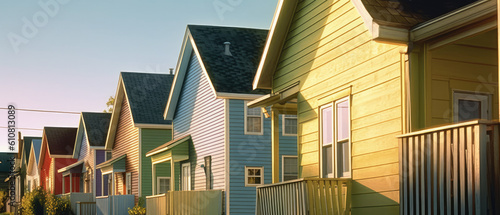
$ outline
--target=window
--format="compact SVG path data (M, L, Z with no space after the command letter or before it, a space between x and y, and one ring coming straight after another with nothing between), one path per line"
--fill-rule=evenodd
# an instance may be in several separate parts
M322 177L326 178L341 177L351 177L351 157L350 134L350 120L349 99L345 98L324 106L320 108L320 139L322 148L321 153L322 158L321 163Z
M190 163L186 163L182 164L182 172L181 170L182 178L182 184L181 184L183 192L184 191L191 190L191 168Z
M472 120L477 119L491 119L490 114L490 99L488 95L481 94L469 93L454 92L453 96L454 104L454 122L460 122Z
M282 181L286 181L291 180L298 179L298 169L297 156L288 156L284 155L282 159Z
M106 155L105 158L106 156L106 161L111 160L112 156L112 155L111 151L106 151Z
M127 195L131 195L132 194L131 187L132 183L131 185L132 178L131 180L131 173L126 173L126 193Z
M262 167L245 167L245 186L255 186L262 185L264 182L264 172L263 174L264 168Z
M170 177L157 177L157 194L161 194L166 193L170 190Z
M244 107L245 106L244 112L245 116L245 134L253 134L262 135L263 133L263 119L261 109L260 107L252 108L248 108L245 101Z
M282 131L283 129L283 135L286 136L293 136L297 135L297 116L295 115L282 115L283 120L282 124L283 126Z

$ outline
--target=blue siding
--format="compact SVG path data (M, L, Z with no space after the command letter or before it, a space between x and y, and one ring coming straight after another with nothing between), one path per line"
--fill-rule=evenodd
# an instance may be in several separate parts
M230 203L230 214L255 214L255 187L245 187L244 171L246 166L259 167L264 167L264 183L268 184L272 183L272 172L271 123L271 119L263 118L264 122L263 135L244 135L244 100L229 100L229 115L230 133L229 137L230 145L230 189L229 193ZM280 131L280 155L296 155L296 137L292 136L282 137ZM280 116L280 124L282 122Z
M225 183L224 179L225 175L224 162L224 99L216 99L207 78L203 73L200 66L196 55L192 55L186 74L173 121L174 129L174 139L185 135L190 134L194 143L190 148L191 175L192 187L195 190L206 190L206 179L204 169L199 166L204 163L204 156L212 156L212 163L213 189L224 189Z
M282 135L283 123L282 116L284 115L280 115L279 131L280 135L280 143L279 147L280 152L279 154L280 158L279 171L280 179L279 179L281 183L282 179L282 167L283 167L282 163L283 159L282 159L284 155L297 156L297 136L284 136Z
M85 131L84 130L82 136L83 136L82 140L80 144L80 149L78 159L78 161L85 159L86 157L89 153L89 148L87 142L87 136Z

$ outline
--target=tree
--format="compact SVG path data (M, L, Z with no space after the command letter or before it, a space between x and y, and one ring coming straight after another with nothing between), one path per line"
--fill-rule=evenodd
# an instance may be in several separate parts
M110 96L107 102L106 101L107 109L106 108L103 112L107 113L111 113L113 112L115 99L114 97Z

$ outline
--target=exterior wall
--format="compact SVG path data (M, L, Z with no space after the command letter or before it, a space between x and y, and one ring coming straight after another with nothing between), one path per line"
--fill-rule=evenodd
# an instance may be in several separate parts
M130 110L127 99L124 97L122 104L121 111L116 132L114 146L112 152L112 158L118 157L124 154L127 154L126 161L126 172L132 172L132 194L136 197L135 201L138 202L139 192L138 186L139 184L139 134L138 128L134 127L132 119ZM117 188L116 191L123 190L123 183L118 183L118 180L116 184Z
M96 169L95 172L95 178L94 176L95 182L95 195L98 196L102 196L102 176L101 171L100 169ZM105 150L93 150L91 151L95 151L95 159L96 157L95 165L97 165L105 161Z
M193 144L190 148L189 160L191 165L191 181L193 190L206 190L206 181L204 169L199 166L204 163L204 156L211 156L212 162L212 171L213 189L225 189L224 142L224 99L216 99L205 75L203 74L196 56L197 55L193 55L190 62L176 110L173 122L174 128L174 139L185 135L190 134L193 142ZM176 166L181 164L175 164Z
M50 171L51 167L52 159L49 154L47 148L45 148L45 149L43 158L44 159L39 161L42 162L42 167L40 173L40 183L41 187L45 190L49 190L50 185L49 184ZM46 143L42 143L45 144L45 147L47 146Z
M54 178L52 185L53 183L54 192L53 192L55 195L62 194L62 179L63 181L62 173L58 173L57 171L61 168L65 167L74 163L78 160L77 159L67 158L53 158L53 162L54 162L53 168L51 168L52 173L51 173L53 180ZM77 187L78 188L80 187L79 180L73 183L73 187Z
M40 180L40 176L38 170L38 168L36 164L33 164L31 170L30 169L31 175L27 175L27 181L31 181L30 182L31 187L27 187L28 190L33 190L33 188L35 188L39 186ZM32 159L34 160L29 162L34 162L35 158ZM25 184L28 185L28 183ZM36 180L36 184L35 182Z
M171 140L172 140L172 130L168 129L169 130L163 129L141 129L141 160L142 158L141 167L141 178L142 176L141 183L141 196L148 196L152 195L152 166L150 157L146 157L146 153L151 150Z
M279 177L279 181L282 182L283 174L282 170L283 164L282 166L283 159L282 159L284 155L289 156L296 156L298 155L297 148L297 136L283 136L283 119L282 121L283 114L278 117L280 118L279 127L280 138L279 147ZM269 123L271 123L271 120L269 120Z
M425 121L426 127L434 126L453 122L453 91L462 91L477 94L488 94L492 100L489 108L492 113L492 119L498 119L498 71L497 34L495 29L488 32L428 51L426 57L428 63L425 68L427 73L425 89L426 107Z
M402 133L401 82L401 51L407 47L393 44L387 44L373 41L367 28L352 2L348 0L335 0L319 1L306 0L299 3L283 48L273 80L273 91L278 91L300 80L300 92L298 96L298 117L299 125L298 132L300 173L302 177L320 177L319 107L349 95L351 99L351 125L353 194L352 199L352 214L399 214L399 204L398 143L396 136Z

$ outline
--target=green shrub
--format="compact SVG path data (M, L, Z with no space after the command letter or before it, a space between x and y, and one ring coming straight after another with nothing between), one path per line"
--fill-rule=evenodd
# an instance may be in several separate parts
M60 198L54 195L50 194L47 196L47 200L45 205L46 209L46 214L49 215L69 215L73 214L71 210L71 203L69 199L67 198Z
M128 208L128 214L131 215L145 215L146 213L146 207L145 209L144 204L145 199L144 197L140 197L138 203L131 209L132 208Z
M23 197L21 201L21 208L22 214L32 215L39 214L43 214L44 212L45 205L46 199L48 194L47 193L43 188L39 187L32 191L33 192L26 193Z

